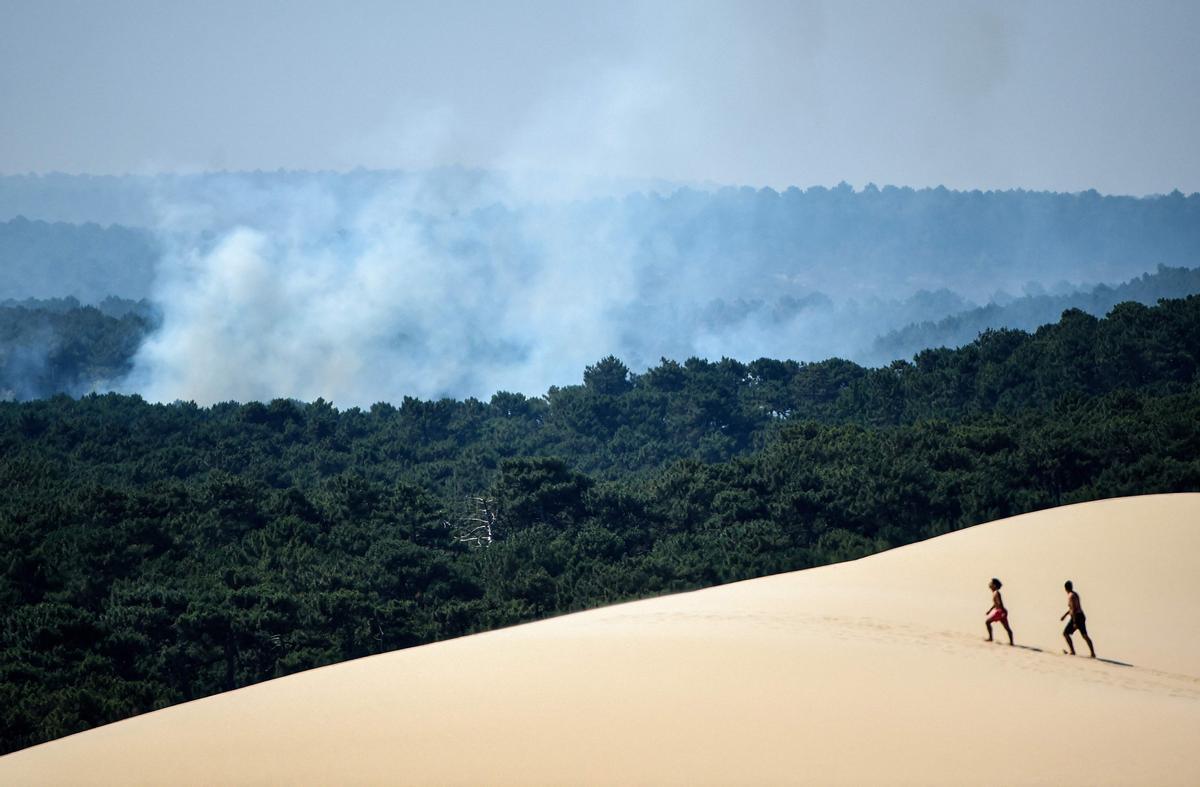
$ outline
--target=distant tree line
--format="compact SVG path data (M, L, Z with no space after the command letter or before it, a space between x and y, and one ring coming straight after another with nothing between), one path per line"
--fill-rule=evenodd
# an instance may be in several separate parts
M542 398L499 392L488 401L406 401L340 411L325 401L152 405L135 396L110 395L0 403L0 660L0 751L9 751L142 712L325 664L604 604L848 559L1007 515L1106 496L1200 490L1200 295L1155 306L1120 304L1103 320L1073 310L1035 332L994 331L957 350L930 350L882 370L846 363L667 361L639 376L610 356L585 369L583 384L552 389Z
M60 393L78 396L97 390L125 390L120 381L131 370L134 356L142 341L160 324L159 308L146 300L136 301L109 296L93 307L81 304L75 297L0 301L0 401L45 398ZM1067 309L1100 317L1123 301L1151 305L1163 298L1177 298L1200 292L1200 269L1158 267L1157 271L1116 286L1099 285L1090 291L1059 295L1032 295L955 314L937 322L916 323L876 340L874 353L890 369L892 358L915 358L921 347L959 347L997 327L1030 328L1056 320ZM773 321L783 323L805 310L828 308L828 299L813 297L800 300L782 299L769 307L762 301L715 301L697 314L704 330L721 330L755 315L770 311ZM811 364L763 360L755 368L769 370L766 391L777 389L783 376L789 380L803 368L802 378L819 378L825 369L850 369L852 377L866 374L867 369L837 359ZM669 380L676 374L668 361L661 366L629 377L631 390L669 392L654 380ZM898 306L898 316L908 311L943 311L963 301L925 292ZM815 404L800 397L773 393L782 414ZM694 358L686 363L692 369L707 368ZM840 403L837 412L846 412L846 403ZM736 375L738 365L728 367Z
M237 226L256 226L302 195L320 194L348 225L370 203L415 190L439 195L434 204L455 207L462 236L476 238L483 249L512 249L512 227L547 222L565 234L601 226L617 228L646 292L679 304L685 295L701 305L716 297L755 299L785 294L800 298L815 290L840 300L847 293L874 295L946 288L976 300L998 289L1035 281L1049 287L1059 282L1118 282L1162 265L1193 265L1200 256L1200 193L1134 197L1022 191L955 191L942 188L850 187L690 189L660 183L650 190L631 187L611 197L532 205L513 197L501 174L458 170L410 173L365 170L347 173L313 172L211 173L162 177L0 176L0 262L9 274L0 284L0 298L51 297L72 294L89 303L108 295L145 298L154 261L163 254L162 205L178 207L194 222L207 222L199 232L220 235ZM410 213L394 218L437 233L442 217L416 203ZM190 247L206 245L201 236Z
M972 341L982 332L990 328L1013 328L1030 330L1053 321L1065 310L1077 309L1096 316L1104 315L1118 304L1128 301L1151 305L1164 298L1177 298L1200 293L1200 268L1175 268L1159 265L1155 271L1114 286L1099 284L1089 290L1056 294L1042 292L1018 298L1006 298L988 305L951 314L939 320L918 322L888 333L875 341L874 357L888 359L909 357L924 348L961 346Z
M72 224L29 220L19 215L0 223L0 300L73 296L86 302L97 303L109 295L137 300L149 296L156 264L163 253L159 243L148 230L115 225L103 226L94 223Z
M146 301L135 302L109 296L97 306L83 306L73 297L55 299L0 302L0 400L23 400L41 398L61 393L79 396L118 382L130 372L136 351L147 335L158 323L157 311Z

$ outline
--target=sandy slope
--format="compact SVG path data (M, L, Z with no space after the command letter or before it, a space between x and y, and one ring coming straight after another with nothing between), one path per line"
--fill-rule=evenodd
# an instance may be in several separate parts
M0 758L0 784L360 783L555 784L911 783L1200 784L1200 627L1193 609L1200 566L1200 494L1134 498L1079 505L1001 521L850 563L598 610L329 667L150 714ZM1075 580L1102 662L1061 656L1062 581ZM1019 648L982 643L987 578L1001 576Z

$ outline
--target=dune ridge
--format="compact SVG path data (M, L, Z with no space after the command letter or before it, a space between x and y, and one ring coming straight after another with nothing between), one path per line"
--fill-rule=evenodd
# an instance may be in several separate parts
M1015 784L1200 784L1200 630L1190 610L1200 555L1200 493L1127 498L1074 505L1001 520L851 562L594 610L318 669L141 716L0 757L2 784ZM1100 660L1062 655L1063 580L1076 582ZM1000 576L1018 647L982 642L991 576Z

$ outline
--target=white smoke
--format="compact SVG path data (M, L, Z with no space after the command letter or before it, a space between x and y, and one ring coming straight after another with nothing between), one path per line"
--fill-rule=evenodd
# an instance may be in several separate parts
M320 396L343 405L364 405L403 397L488 396L498 390L544 392L550 385L576 381L585 365L619 348L617 313L636 292L628 234L615 218L580 223L554 207L520 211L501 204L481 205L475 195L446 201L421 177L387 187L349 214L328 194L306 190L277 194L277 204L253 226L236 226L207 247L196 233L178 233L172 243L178 250L163 261L154 297L163 307L163 325L142 345L125 388L153 400L240 401L288 397L310 400ZM177 227L204 215L203 209L181 209L172 214Z
M578 211L574 199L604 191L604 177L623 171L659 84L654 75L627 64L580 72L533 108L520 126L496 131L508 140L495 162L506 175L450 168L377 180L362 176L351 193L335 178L303 178L292 188L278 188L250 177L218 177L202 193L160 194L160 230L169 252L160 267L154 298L163 309L162 327L143 344L123 388L153 400L210 402L322 397L348 407L404 397L487 397L502 389L541 395L550 385L577 383L586 365L622 349L622 313L638 295L632 235L621 211L597 201ZM426 117L409 117L390 133L410 161L445 161L456 116L441 108ZM368 134L369 145L377 148L387 134ZM557 168L551 177L536 170L547 162Z
M465 138L488 137L491 160L472 162L501 169L506 176L456 169L381 179L348 173L349 192L334 178L298 178L292 184L246 176L205 178L203 191L160 194L160 235L169 252L160 265L153 297L162 310L162 326L143 344L121 389L161 402L323 398L345 407L413 397L487 397L502 389L540 396L551 386L577 383L585 366L613 353L638 371L664 357L769 356L810 360L853 353L891 325L879 325L873 307L838 311L818 304L772 315L770 301L782 295L801 297L842 283L846 276L814 267L810 284L782 286L787 260L722 259L717 237L725 230L679 206L673 219L694 231L683 242L638 223L637 204L595 198L599 194L624 193L619 178L635 173L684 174L696 160L718 160L716 148L752 151L753 130L774 125L751 112L750 85L728 64L740 64L752 73L810 71L824 36L820 9L780 7L750 21L731 5L715 16L678 14L683 32L666 45L652 40L630 43L619 59L575 63L541 86L542 93L513 127L481 129L452 104L394 113L394 127L364 131L362 158L403 163L451 162ZM712 299L754 298L769 305L707 323L699 316ZM776 50L759 46L758 28L775 23L803 33L803 45ZM692 35L719 43L719 51L691 45Z

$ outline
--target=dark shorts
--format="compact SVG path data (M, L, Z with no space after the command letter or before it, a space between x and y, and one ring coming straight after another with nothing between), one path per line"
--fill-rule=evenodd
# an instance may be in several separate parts
M1088 636L1086 628L1086 615L1080 614L1071 619L1063 631L1064 635L1069 636L1078 630L1084 637Z

